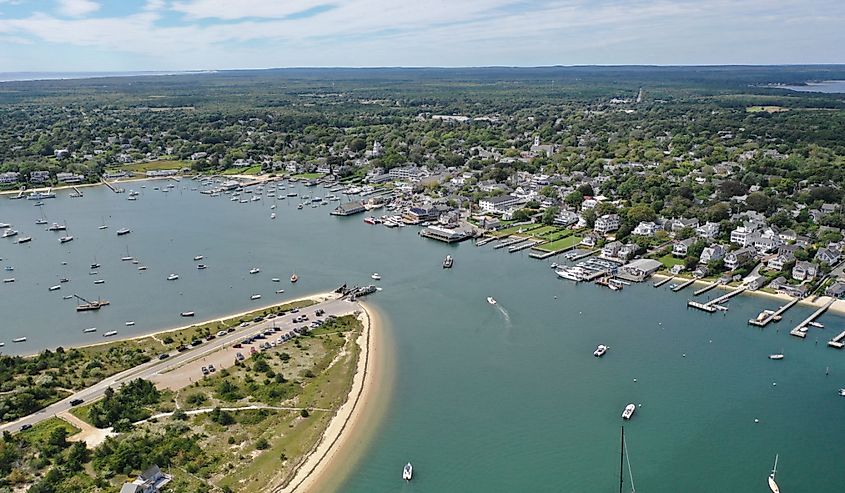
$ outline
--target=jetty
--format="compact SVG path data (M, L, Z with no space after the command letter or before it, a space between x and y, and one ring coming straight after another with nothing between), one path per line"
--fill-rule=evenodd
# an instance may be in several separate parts
M678 292L694 283L697 279L692 278L686 281L672 288L671 288L673 292Z
M104 179L103 178L102 183L113 192L115 193L119 193L118 190L107 181Z
M666 277L663 279L655 282L653 285L654 288L658 288L666 284L676 278L673 276L669 276L671 277Z
M828 346L838 349L842 349L845 344L845 330L842 331L828 342Z
M769 315L763 318L752 319L748 321L749 324L761 327L764 327L774 320L779 320L783 313L784 313L790 308L799 302L801 298L796 298L788 303L782 306L777 310L768 314Z
M487 237L479 240L474 244L477 246L483 246L489 243L498 239L501 239L498 237Z
M725 294L715 299L708 302L708 304L714 305L718 305L728 300L733 297L742 293L748 289L745 287L740 287L740 288Z
M508 249L509 253L513 253L521 251L535 246L538 244L543 243L543 240L531 240L527 242L522 244L509 247Z
M698 296L707 292L711 290L721 284L720 281L717 281L713 283L694 291L694 296Z
M836 300L836 298L832 298L829 302L819 308L790 331L790 335L802 338L806 338L807 328L808 325L827 311L833 304Z
M745 287L741 287L705 303L688 300L687 306L705 311L709 313L713 313L718 310L726 311L727 307L722 306L721 303L727 301L731 298L742 293L748 289Z

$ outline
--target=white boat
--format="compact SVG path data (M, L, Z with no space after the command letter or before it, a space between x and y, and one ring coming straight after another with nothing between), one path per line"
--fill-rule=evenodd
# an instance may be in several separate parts
M298 277L296 273L295 273L291 275L290 280L291 283L295 283L298 281Z
M252 267L254 268L250 269L249 274L256 274L260 272L260 269L256 267Z
M276 218L276 214L274 211L272 214L271 212L270 219L274 219Z
M84 328L83 333L89 333L96 332L97 330L96 326L91 328L85 329Z
M272 205L271 205L270 209L273 210L275 210L276 209L276 205L274 204Z
M2 282L7 283L13 283L15 282L15 278L6 278L2 280L4 281Z
M282 294L286 291L283 289L278 289L280 290L276 290L276 294Z
M636 408L635 404L631 403L624 408L622 415L622 419L629 420L635 412Z
M61 285L55 285L48 288L49 291L54 291L59 290L61 289Z
M411 481L413 474L413 467L411 463L410 462L405 465L403 469L402 478L407 481Z
M13 343L19 343L24 342L28 339L25 337L20 337L12 340Z
M11 224L7 223L0 223L0 229L4 229L12 227L11 226Z
M769 359L774 360L780 360L784 359L784 355L781 353L774 353L776 354L771 354L769 355Z
M123 228L121 229L120 229L116 232L118 236L126 235L127 234L131 233L131 230L128 228Z
M261 298L261 295L259 294L254 294L249 298L252 300L256 300Z
M65 295L64 297L63 295L63 300L68 300L73 298L73 296L71 295Z
M842 388L838 390L839 394L839 395L845 397L845 388Z
M560 277L564 279L575 281L577 282L581 280L580 276L578 274L575 270L566 267L562 267L555 270L555 273Z
M125 326L134 326L135 324L135 322L133 321L127 321L126 323L125 321Z
M139 266L138 269L140 271L146 271L147 269L147 267L145 266Z
M94 284L98 285L100 284L104 284L106 280L100 279L94 281Z
M69 242L73 240L75 238L71 235L67 235L59 238L59 241L61 244Z
M598 345L595 351L594 352L594 356L599 357L603 356L607 351L609 349L608 346L599 344L601 345Z
M198 255L193 258L194 261L204 260L204 256L202 255Z
M375 280L381 280L381 276L377 273L373 273L371 276L372 279Z
M19 244L27 243L32 241L32 237L22 237L18 239L17 242Z
M112 331L104 332L103 337L110 337L116 335L118 332L115 330Z
M271 281L274 282L280 282L280 278L272 278Z
M768 485L772 493L779 493L779 487L775 480L776 471L778 459L777 453L776 455L774 466L772 471L768 477Z
M175 274L170 274L166 279L166 280L171 281L179 279L179 276Z
M444 259L443 264L442 263L443 268L451 268L453 265L453 258L451 255L447 255Z
M192 317L196 314L195 313L194 311L184 311L186 312L182 312L179 314L183 317Z
M11 237L18 235L19 231L11 229L5 229L7 230L3 232L2 238L6 238Z
M198 264L197 267L198 270L203 270L207 268L207 265L203 264Z
M487 302L492 305L496 305L497 303L497 301L492 297L487 297Z

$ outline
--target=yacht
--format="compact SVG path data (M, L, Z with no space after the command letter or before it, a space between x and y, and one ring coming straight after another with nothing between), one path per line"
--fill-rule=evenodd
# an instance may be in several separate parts
M250 269L249 274L256 274L260 272L260 269L256 267L252 267L254 268Z
M784 355L781 353L774 353L776 354L771 354L769 355L769 359L774 360L780 360L784 359Z
M598 345L595 351L594 352L594 356L598 357L602 357L607 351L608 350L608 346L599 344L601 345Z
M117 235L120 236L125 235L130 233L132 231L128 228L123 228L116 231Z
M61 289L61 285L55 285L48 288L49 291L54 291L59 290Z
M198 256L194 256L193 260L196 261L203 260L204 258L204 256L202 255L196 255Z
M371 216L369 216L363 219L364 223L372 225L375 225L376 223L375 218Z
M83 333L90 333L98 331L96 327L90 327L92 328L85 329L84 328Z
M577 282L581 280L580 273L576 270L572 268L565 267L561 267L557 269L556 268L555 272L558 276L564 279L575 281Z
M257 300L261 298L261 295L259 294L254 294L249 298L252 300Z
M198 270L203 270L207 268L207 265L203 264L198 264L197 267Z
M411 463L410 462L405 465L403 469L402 478L407 481L411 481L413 474L413 467Z
M194 311L184 311L186 312L182 312L179 314L183 317L192 317L196 314L195 313Z
M451 268L453 264L453 258L451 255L447 255L444 260L443 263L443 268Z
M179 279L179 277L177 274L171 273L166 279L166 280L171 281Z
M497 301L492 297L487 297L487 302L492 305L496 305L497 303Z
M46 229L48 230L46 231L63 231L67 229L66 225L55 223L54 223Z
M622 414L622 418L626 420L629 420L635 412L636 408L635 404L631 403L625 407L625 408Z
M66 243L71 241L75 238L71 235L67 235L59 238L60 243Z
M53 198L57 195L48 189L46 192L34 192L28 195L27 198L29 200L40 200Z
M372 279L375 280L381 280L381 276L377 273L373 273L371 276Z
M114 330L110 331L108 331L103 334L103 337L110 337L116 335L117 335L118 331Z
M5 238L12 237L18 235L19 231L11 229L6 229L3 234L1 238Z
M135 322L133 321L127 321L126 323L125 321L125 326L134 326L135 324Z
M12 340L13 343L19 343L24 342L28 339L25 337L20 337Z
M17 242L18 244L27 243L32 241L32 237L22 237L17 240Z

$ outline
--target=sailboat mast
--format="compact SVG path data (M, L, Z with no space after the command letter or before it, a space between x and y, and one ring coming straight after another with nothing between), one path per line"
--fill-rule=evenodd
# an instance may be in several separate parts
M621 433L620 461L620 474L619 481L620 479L619 488L619 492L622 493L623 491L624 477L623 479L624 459L624 426L622 426Z

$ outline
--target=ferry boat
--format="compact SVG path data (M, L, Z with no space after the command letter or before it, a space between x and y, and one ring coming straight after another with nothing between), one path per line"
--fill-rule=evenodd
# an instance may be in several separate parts
M496 305L497 303L497 301L492 297L487 297L487 302L492 305Z
M108 331L103 334L103 337L110 337L116 335L117 335L118 331L114 330L110 331Z
M18 244L27 243L32 241L32 237L22 237L17 240L17 242Z
M19 343L24 342L28 339L25 337L20 337L12 340L13 343Z
M196 255L198 256L194 256L193 260L195 261L199 261L204 259L204 256L202 255Z
M128 228L123 228L121 229L120 229L116 232L118 236L129 234L132 231Z
M622 418L626 420L629 420L635 412L636 408L635 404L631 403L625 407L625 408L622 414Z
M291 275L290 280L291 283L295 283L298 281L298 277L295 273Z
M185 317L192 317L196 314L195 313L194 311L186 311L180 313L180 316Z
M381 276L377 273L373 273L371 276L372 279L375 280L381 280Z
M405 465L403 469L402 478L407 481L411 481L413 474L413 467L411 463L410 462Z
M91 328L85 329L84 328L83 333L89 333L96 332L97 330L96 326Z
M444 259L443 264L443 268L451 268L453 265L453 258L451 255L447 255Z
M767 479L769 488L772 493L779 493L779 487L776 482L775 478L778 458L777 453L776 455L774 466L772 471Z
M176 274L171 273L165 280L172 281L179 279L179 276Z
M61 289L61 285L55 285L48 288L49 291L54 291L59 290Z
M595 351L594 352L594 356L598 357L602 357L607 351L609 349L608 346L599 344L601 345L598 345Z
M776 354L771 354L769 355L769 359L774 360L780 360L784 359L784 354L780 353L774 353Z
M63 236L59 238L59 241L61 244L69 242L73 240L75 238L71 235L66 235L68 236Z
M198 264L197 267L198 270L203 270L207 268L207 265L203 264Z
M58 224L59 223L53 223L49 228L48 226L47 231L63 231L67 229L66 225Z
M1 238L5 238L12 237L18 235L19 231L11 229L6 229L3 234Z
M249 298L252 300L257 300L261 298L261 295L259 294L254 294Z

